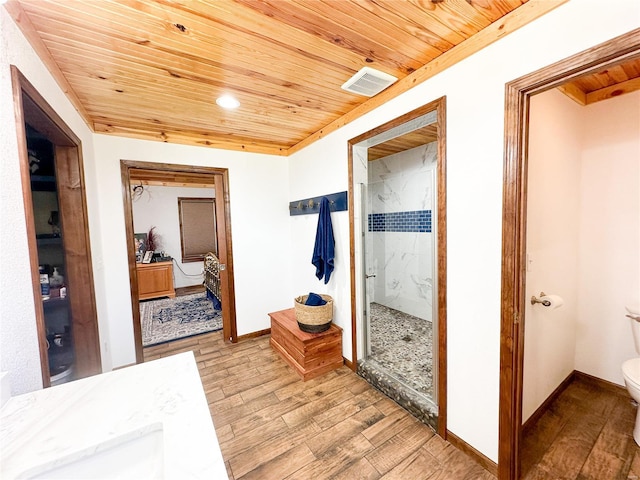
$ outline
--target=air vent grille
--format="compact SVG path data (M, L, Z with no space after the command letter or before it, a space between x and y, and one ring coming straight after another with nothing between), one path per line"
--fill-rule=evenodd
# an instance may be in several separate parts
M397 81L397 78L393 76L369 67L364 67L342 85L342 89L354 93L370 97L375 95L382 91Z

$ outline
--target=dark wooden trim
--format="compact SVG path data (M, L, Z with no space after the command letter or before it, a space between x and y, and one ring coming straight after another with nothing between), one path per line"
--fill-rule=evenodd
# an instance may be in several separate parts
M349 205L354 206L353 169L353 147L361 142L433 111L437 112L438 133L437 198L437 295L438 329L437 352L438 434L443 438L447 438L448 432L446 428L447 418L447 359L446 355L447 335L447 328L446 282L447 278L446 215L446 97L442 97L350 140L348 144L348 153ZM351 321L352 343L352 361L345 364L355 371L358 359L357 354L356 294L355 247L355 222L353 206L349 211L350 235Z
M349 231L350 253L350 280L351 318L351 343L352 359L348 365L355 373L357 369L357 319L357 307L355 257L355 232L354 201L355 199L353 173L353 147L355 143L352 139L348 144L348 203L350 207L348 210L349 216Z
M220 169L219 173L215 174L214 177L216 192L216 198L220 199L219 192L222 192L222 201L218 201L214 204L216 209L218 258L222 264L226 265L226 268L220 272L221 280L221 292L223 299L229 299L229 302L222 302L223 327L223 333L225 340L233 343L237 342L237 330L235 304L234 273L231 230L231 218L228 169Z
M522 427L522 435L525 436L528 430L537 423L544 414L549 408L549 407L567 388L574 380L577 372L573 370L554 390L523 424Z
M121 181L124 209L124 217L127 251L128 266L130 282L130 291L132 307L133 326L136 363L144 363L140 314L137 271L135 254L133 218L132 205L132 194L130 172L132 168L124 161L120 161L121 173Z
M505 92L505 144L503 206L501 305L499 437L498 476L500 480L516 480L520 475L520 441L522 418L522 383L524 336L525 249L526 229L527 164L528 123L529 103L531 96L561 85L580 76L600 71L632 59L640 58L640 28L632 31L508 83Z
M161 163L121 160L121 180L125 220L125 225L130 284L136 363L144 362L140 318L136 266L133 239L134 235L131 190L131 178L138 180L145 180L145 171L150 175L154 175L158 172L164 172L174 175L187 172L194 183L205 183L213 178L216 190L216 198L224 200L215 202L217 225L217 241L220 261L227 266L221 273L221 282L223 318L223 337L235 344L237 337L235 299L229 194L228 169L224 168L181 165Z
M81 141L56 112L13 64L11 70L22 187L36 318L43 386L50 386L45 322L40 290L38 260L29 167L26 144L25 122L29 123L42 133L53 143L55 150L55 166L60 216L62 221L66 282L69 288L69 302L71 314L71 324L75 357L75 379L101 373L100 344L91 257Z
M354 371L355 371L357 367L356 363L349 360L344 357L343 358L344 364L349 368Z
M25 79L16 67L12 65L11 68L14 108L15 116L22 189L30 264L32 280L32 291L35 309L36 325L38 340L42 382L45 388L50 386L50 378L45 324L43 307L40 301L41 295L41 289L39 277L38 255L35 228L35 224L31 191L30 174L26 140L25 117L22 98L23 94L22 84Z
M454 446L465 453L472 458L493 475L497 475L498 468L497 464L483 454L448 430L447 433L447 440Z
M97 320L97 315L88 223L84 177L80 145L74 147L56 146L56 176L58 188L58 198L60 217L62 226L65 257L66 281L69 291L68 295L72 319L71 324L75 357L76 357L74 378L84 378L101 372L100 341Z
M265 329L238 336L237 339L238 342L249 339L271 334L271 328L267 328L269 329Z
M438 393L438 433L442 438L447 439L447 356L446 352L447 346L447 233L446 210L447 212L446 188L446 96L436 100L438 129L437 138L438 144L437 189L437 281L438 321L437 325L438 337L437 341L438 349L437 389Z

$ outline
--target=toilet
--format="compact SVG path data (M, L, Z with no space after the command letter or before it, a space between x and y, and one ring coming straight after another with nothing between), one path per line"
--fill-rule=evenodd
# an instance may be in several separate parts
M622 365L622 372L627 389L632 398L640 405L640 357L626 360ZM630 307L626 307L628 313L626 316L630 319L635 345L636 352L640 353L640 306L636 306ZM633 435L636 444L640 445L640 407L636 416L636 420Z

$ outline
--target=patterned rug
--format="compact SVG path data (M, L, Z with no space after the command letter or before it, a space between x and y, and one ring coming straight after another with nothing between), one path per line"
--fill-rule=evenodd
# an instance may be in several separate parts
M199 293L168 299L153 300L140 302L140 311L143 346L149 346L167 342L177 339L214 331L222 330L222 318L221 311L214 309L211 301L207 299L205 293Z

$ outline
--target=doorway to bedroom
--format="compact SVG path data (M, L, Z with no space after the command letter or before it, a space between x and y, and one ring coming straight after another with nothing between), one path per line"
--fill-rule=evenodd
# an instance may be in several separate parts
M122 160L121 165L123 196L127 237L134 334L137 363L141 362L145 347L222 329L223 338L227 341L236 342L235 305L233 291L233 273L228 196L228 173L226 169L136 162Z

